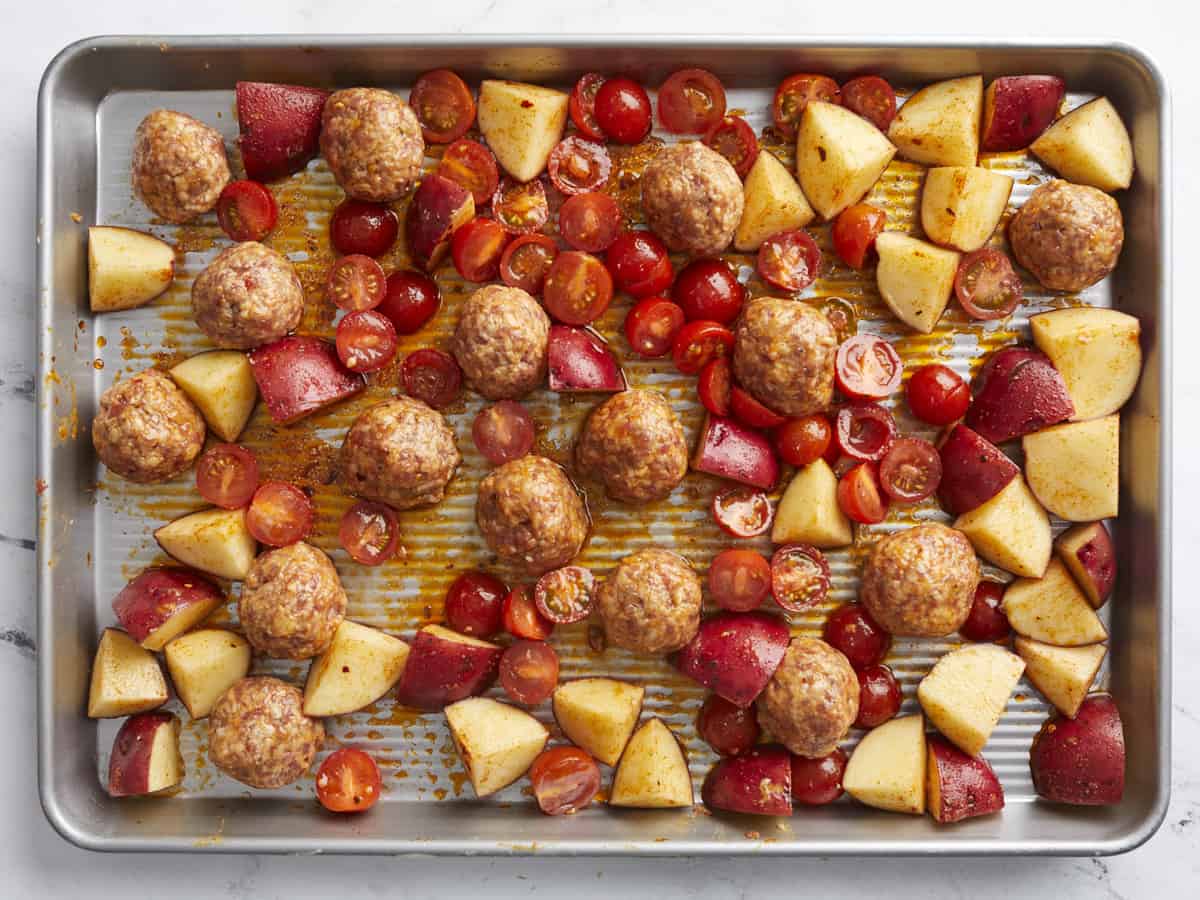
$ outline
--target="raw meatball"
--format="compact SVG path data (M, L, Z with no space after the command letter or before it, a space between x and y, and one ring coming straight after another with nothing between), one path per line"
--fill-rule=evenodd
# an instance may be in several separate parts
M234 779L256 788L278 788L295 782L307 772L324 740L325 732L320 720L305 716L302 711L303 697L299 689L274 677L255 676L240 679L227 689L214 705L209 718L209 759L217 768Z
M859 681L847 658L823 640L806 637L793 638L781 663L757 700L758 719L762 727L797 755L814 758L825 756L833 751L857 718L860 694Z
M461 461L453 433L442 414L419 400L404 395L371 407L359 415L347 434L341 450L341 477L346 490L355 495L381 502L400 510L435 504L442 500L447 486Z
M746 306L736 329L733 362L734 373L739 383L759 401L778 414L794 417L806 415L829 408L833 398L835 360L838 343L836 332L822 312L800 301L764 297L753 300Z
M451 350L471 386L486 398L494 400L518 398L538 387L546 376L550 320L540 304L523 289L500 285L489 285L475 291L464 304L452 342Z
M480 484L476 504L476 521L490 549L504 562L530 575L538 575L567 564L578 554L588 533L589 521L582 501L561 467L545 457L529 455L500 466L487 475Z
M323 109L320 145L322 153L337 182L350 197L368 201L387 202L402 198L420 177L425 147L419 122L413 110L401 99L389 91L371 88L353 88L338 91L330 96Z
M1044 287L1056 291L1079 292L1103 279L1115 268L1123 245L1124 233L1120 208L1112 197L1096 188L1055 180L1037 188L1010 222L1008 234L1012 249L1019 263L1031 272Z
M641 178L642 208L648 225L671 250L696 255L712 255L725 251L743 214L743 189L741 181L731 164L720 154L699 142L692 141L674 145L663 150L652 159Z
M247 639L256 651L271 657L290 659L306 659L316 656L326 649L345 614L347 599L335 567L324 552L303 541L258 555L246 577L238 604L239 618Z
M684 558L672 552L652 548L639 551L623 559L612 575L603 582L597 591L597 606L608 640L616 646L644 654L660 655L679 650L697 634L702 603L701 581Z
M305 295L298 274L290 261L275 251L257 242L243 242L223 251L195 278L192 288L193 315L199 328L220 348L251 349L283 337L299 326L304 307Z
M963 624L969 614L980 577L980 567L969 540L960 532L941 524L928 523L888 535L875 544L866 562L860 588L860 599L877 622L890 633L903 636L938 637L953 633Z
M168 375L156 369L148 369L127 380L115 383L102 394L98 412L92 424L92 442L100 459L112 472L137 483L155 483L171 480L188 469L202 450L206 431L205 421L196 406Z
M132 158L132 183L136 194L157 216L171 223L184 223L214 208L221 193L231 178L222 137L215 129L183 113L159 108L147 115L136 129Z
M643 390L628 390L615 394L589 415L576 451L579 468L603 482L610 497L631 503L644 503L666 497L685 477L688 467L688 450L682 426L673 409L659 393Z

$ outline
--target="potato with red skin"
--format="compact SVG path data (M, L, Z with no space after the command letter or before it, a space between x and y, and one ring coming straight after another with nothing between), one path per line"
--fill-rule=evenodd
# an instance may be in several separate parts
M779 476L779 463L770 439L759 430L747 427L735 419L710 414L706 417L700 438L690 464L694 470L769 490L775 486Z
M273 420L280 424L290 424L325 407L358 394L366 387L362 374L351 372L342 365L333 344L307 335L292 335L255 349L249 356L251 367L260 394Z
M702 788L702 801L711 809L744 814L786 816L792 814L791 757L786 748L777 745L757 746L741 756L723 758L709 771Z
M113 611L124 629L147 650L158 652L173 638L195 626L225 602L226 598L217 585L196 571L181 567L149 568L129 582L112 601Z
M951 515L960 515L976 508L995 496L1020 474L1020 470L999 448L965 425L959 424L953 427L940 446L939 453L942 465L942 477L938 487L938 498L944 510Z
M550 327L547 356L549 390L563 393L586 392L619 392L628 388L625 376L615 356L604 341L589 331L582 328L556 324Z
M953 823L969 818L992 814L1003 809L1005 802L1002 786L990 764L980 757L972 757L941 736L934 734L927 738L926 806L931 816L939 823Z
M702 622L694 638L678 652L675 663L679 670L735 705L744 708L750 706L766 686L785 655L789 640L787 624L777 616L756 612L721 612Z
M464 698L482 693L495 678L503 648L494 644L452 631L439 625L427 625L419 631L413 641L397 690L397 701L404 705L425 710L437 710Z
M422 268L431 271L446 257L454 231L474 218L476 210L473 196L469 190L451 179L434 173L425 176L413 197L406 214L405 229L406 243L409 251Z
M999 444L1068 420L1074 416L1074 408L1064 380L1047 357L1039 351L1029 347L1007 347L992 355L977 377L974 389L974 400L963 421L991 443Z
M1115 547L1110 533L1101 521L1077 525L1062 533L1056 540L1054 546L1056 552L1087 597L1092 606L1097 609L1103 606L1108 598L1116 578L1118 566Z
M318 153L322 110L331 92L311 87L241 81L236 83L236 96L239 133L238 143L247 177L256 181L265 182L285 177L302 169Z
M173 714L164 712L145 712L133 716L125 721L115 737L109 763L108 790L111 797L137 796L156 793L174 787L183 780L184 766L179 750L179 721Z
M988 152L1018 151L1027 147L1054 121L1065 94L1065 83L1060 77L1049 75L1017 75L999 77L990 82L985 92L981 141L981 150Z
M1123 797L1125 778L1125 745L1121 717L1114 699L1109 694L1093 694L1083 702L1073 720L1056 713L1049 717L1034 740L1030 752L1030 767L1035 791L1048 801L1076 805L1094 806L1118 804Z

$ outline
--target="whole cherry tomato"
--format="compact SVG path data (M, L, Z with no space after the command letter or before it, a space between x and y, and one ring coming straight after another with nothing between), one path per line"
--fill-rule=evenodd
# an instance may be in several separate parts
M595 119L601 130L609 139L621 144L636 144L646 137L651 129L651 104L645 89L630 78L619 77L605 80L600 86L595 96Z

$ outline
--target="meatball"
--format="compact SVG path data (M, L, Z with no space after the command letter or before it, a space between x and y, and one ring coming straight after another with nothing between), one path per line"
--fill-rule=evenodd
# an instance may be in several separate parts
M941 524L927 523L886 536L876 543L867 559L860 586L860 599L873 618L888 632L899 636L936 637L952 634L964 623L970 612L980 576L980 566L969 540L960 532Z
M216 702L209 717L209 759L216 767L232 778L256 788L279 788L296 781L307 772L324 740L325 732L321 721L302 714L303 697L299 689L274 677L256 676L241 678L227 689Z
M1037 188L1010 222L1008 234L1013 252L1020 264L1030 271L1044 287L1056 291L1079 292L1103 279L1115 268L1123 245L1124 235L1121 211L1113 197L1095 188L1054 180Z
M589 523L583 502L561 467L548 459L534 455L529 455L497 467L480 482L476 503L476 521L490 549L504 562L530 575L538 575L567 564L578 554L587 536Z
M353 88L335 92L328 99L323 109L320 142L321 151L337 182L350 197L375 202L388 202L402 198L420 177L425 148L420 125L414 112L403 100L389 91L372 88Z
M171 480L188 469L203 449L206 431L205 421L196 406L168 375L156 369L149 369L109 387L100 397L99 410L92 424L92 438L97 455L110 470L131 481L142 483L156 483Z
M710 255L720 253L728 247L742 216L744 203L742 182L731 164L720 154L699 142L691 141L668 147L656 155L647 166L641 180L641 202L647 224L671 250L696 255Z
M679 650L695 636L699 628L702 599L701 582L686 560L673 552L652 548L636 552L622 560L612 575L601 584L597 593L597 607L604 624L607 639L616 646L644 654L660 655Z
M800 301L764 297L753 300L746 306L736 329L733 357L733 369L738 382L759 401L778 414L794 417L806 415L829 408L833 398L835 360L838 342L835 330L822 312Z
M822 640L808 637L792 638L782 661L757 700L758 718L761 726L797 755L812 758L822 757L832 752L857 718L860 698L860 683L846 656Z
M290 261L275 251L257 242L243 242L223 251L194 279L191 296L194 318L200 329L219 347L233 349L251 349L283 337L299 325L304 308L305 296L298 274Z
M324 552L303 541L258 555L246 577L238 604L239 618L247 639L256 651L271 657L300 660L314 657L326 650L345 614L347 599L335 567Z
M435 504L442 500L447 486L461 461L453 433L442 414L419 400L404 395L369 408L359 415L345 437L341 451L341 477L346 490L355 495L381 502L400 510Z
M136 130L132 155L132 182L135 193L155 215L171 223L181 224L213 209L222 191L231 177L221 134L211 127L183 113L159 108L147 115Z
M666 497L685 477L688 467L688 450L682 426L673 409L659 393L643 390L627 390L611 396L589 416L576 449L576 458L580 469L601 481L610 497L630 503L644 503Z
M489 285L475 291L465 302L452 341L451 350L471 386L486 398L494 400L518 398L538 387L546 376L550 320L541 305L523 289L500 285Z

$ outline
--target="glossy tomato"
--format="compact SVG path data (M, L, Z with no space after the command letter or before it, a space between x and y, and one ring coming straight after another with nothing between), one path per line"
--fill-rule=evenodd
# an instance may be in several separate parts
M552 182L559 191L567 196L599 190L608 182L612 166L612 162L606 147L603 143L590 140L571 134L558 143L552 151L548 160L548 173Z
M455 182L470 191L477 208L483 208L491 200L499 185L499 170L494 156L488 148L474 140L462 139L454 142L446 149L435 171L439 175Z
M492 200L493 215L498 222L515 235L537 232L545 225L549 218L549 207L544 185L539 178L522 184L506 176L501 182Z
M777 604L788 612L798 613L823 603L830 589L831 573L827 560L820 550L808 544L793 543L784 545L776 550L771 560L771 592Z
M465 280L478 283L494 280L498 274L502 255L509 238L509 232L493 219L477 217L464 224L454 232L451 244L451 255L456 270Z
M645 358L659 358L671 352L678 333L684 325L685 315L682 309L673 301L660 297L651 297L641 301L631 308L624 321L624 331L631 348L639 355Z
M399 231L399 219L395 211L386 204L347 199L336 207L330 219L330 235L333 246L341 254L360 254L375 257L385 254L395 242Z
M867 729L876 727L893 718L899 711L902 701L902 694L898 683L891 669L885 665L873 665L857 670L860 687L859 709L855 727Z
M535 439L535 429L532 417L522 404L509 400L502 400L480 410L472 423L472 437L477 449L492 465L498 466L524 456L531 450Z
M538 611L545 617L556 624L570 624L587 618L591 611L594 599L595 580L590 570L580 566L566 566L542 575L537 582L534 591L534 601Z
M965 415L971 400L971 391L964 379L947 366L939 364L930 364L917 369L911 376L906 387L906 398L910 409L916 417L929 424L940 426L948 425Z
M462 372L455 359L443 351L431 348L423 348L410 353L404 360L401 373L405 391L409 395L426 403L435 409L441 409L453 403L461 392Z
M256 458L250 450L235 444L223 443L213 445L201 455L196 464L196 479L198 492L205 501L225 509L239 509L249 504L258 485L258 466Z
M319 768L315 780L317 798L324 808L335 813L360 812L369 809L377 802L382 792L382 778L376 762L367 752L356 748L341 748L329 755Z
M804 230L793 230L773 235L763 242L758 251L756 266L759 274L767 283L786 291L801 292L814 282L818 274L821 256L815 240Z
M974 319L983 320L999 319L1011 314L1023 301L1023 286L1008 257L1003 252L990 248L983 248L966 255L961 261L955 277L954 286L955 294L964 311Z
M595 118L595 105L596 95L605 80L603 76L594 72L583 75L574 86L569 99L569 114L576 128L586 137L594 141L603 142L606 138Z
M645 90L641 85L629 78L619 77L606 80L600 86L595 95L595 119L604 135L615 142L622 144L636 144L646 137L651 129L651 103Z
M552 237L541 234L521 235L507 244L500 261L499 273L501 281L508 286L520 288L535 297L542 293L546 276L559 251L558 246Z
M856 460L877 462L884 457L894 441L897 431L893 416L887 409L874 402L852 402L841 407L836 414L834 433L839 452Z
M543 641L518 640L505 649L499 662L499 679L503 690L512 700L525 705L538 705L549 698L557 685L559 670L559 659L553 648Z
M700 737L722 756L737 756L747 752L757 743L761 733L754 708L741 708L719 695L710 694L703 705L697 719L697 731Z
M727 357L722 356L707 363L699 373L697 389L701 402L707 410L717 415L726 416L730 415L730 405L733 376L730 363Z
M541 614L533 599L533 591L527 586L520 585L513 588L504 599L502 607L504 630L515 637L530 640L545 640L553 633L554 623Z
M693 261L681 270L672 289L672 295L690 321L705 320L726 324L736 319L741 310L745 297L745 288L738 280L736 272L727 262L718 258L702 258Z
M886 133L897 112L896 92L886 80L878 76L861 76L846 82L841 89L842 105L869 121L882 132Z
M776 428L773 434L776 449L782 461L797 467L804 467L824 456L829 447L832 437L832 429L826 416L818 413L788 420Z
M794 802L806 805L823 805L831 803L840 798L844 792L842 781L848 758L844 751L838 748L824 757L814 758L793 755L791 759L792 791Z
M621 212L615 200L606 194L595 192L585 192L570 196L560 208L558 221L560 234L565 242L576 249L594 253L604 252L614 243L622 231L623 223Z
M712 512L715 520L724 532L736 538L750 538L763 534L770 529L773 518L773 509L767 494L742 486L736 486L715 494L712 505Z
M842 475L838 483L837 494L838 503L844 514L852 520L861 524L877 524L886 517L888 508L887 499L880 489L876 465L871 462L861 462Z
M716 125L725 114L726 104L725 90L719 78L709 71L698 68L688 68L675 71L660 86L657 97L659 121L666 130L675 134L704 134Z
M700 320L687 323L677 333L672 348L672 355L675 366L683 374L696 374L712 360L726 355L732 351L734 340L734 333L719 322Z
M818 101L840 103L840 91L836 82L827 76L807 73L791 75L783 81L776 90L772 106L772 114L775 127L786 137L794 138L798 129L802 114L809 102Z
M326 289L328 298L339 308L349 311L370 310L382 302L387 290L385 273L379 263L371 257L360 254L351 254L336 260L331 267L327 277Z
M282 547L302 540L311 530L315 517L314 505L308 495L295 485L277 481L268 481L258 487L245 513L245 523L248 531L259 542L274 547Z
M535 798L541 811L549 815L570 815L586 807L598 793L601 779L599 768L594 759L584 751L576 747L564 746L545 750L535 759L530 768L529 775Z
M856 670L882 662L891 644L891 636L879 626L860 603L847 603L834 610L826 621L823 630L824 640L845 655Z
M488 638L499 632L503 626L503 602L508 593L507 587L497 578L479 571L468 571L458 576L450 585L445 596L444 607L447 624L460 633L484 639Z
M384 298L376 310L389 318L398 334L407 335L416 333L438 310L440 303L440 293L436 282L427 274L412 270L398 270L387 276Z
M586 252L572 250L560 253L551 265L546 276L543 291L543 302L549 314L562 323L572 325L587 325L603 314L611 302L613 291L611 275L599 259Z
M900 356L889 342L873 335L857 334L845 341L839 346L835 360L835 374L838 387L846 397L857 400L886 398L900 387L903 375L903 363Z
M373 566L379 565L396 556L401 549L399 524L395 511L390 507L379 502L361 500L352 505L342 517L339 528L339 539L342 546L355 561L363 565Z
M606 252L605 263L617 288L639 299L664 292L669 288L674 277L674 271L665 245L652 233L644 231L626 231L619 235Z
M410 94L409 103L421 125L425 142L437 144L448 144L464 135L475 121L476 105L469 88L457 74L447 69L438 69L421 75L417 80Z
M252 180L240 180L229 183L221 191L216 206L216 213L220 227L230 239L237 242L260 241L274 229L278 219L278 208L274 196L264 185Z
M337 326L335 343L338 356L344 366L351 371L367 373L377 371L390 363L396 354L397 346L397 337L394 326L389 318L376 310L365 310L349 313L342 318Z
M886 224L886 213L881 209L870 204L860 203L851 206L842 211L834 221L831 234L835 252L843 262L855 269L863 269L873 253L877 237L883 231Z
M931 443L923 439L912 437L901 437L895 441L879 465L879 475L883 489L893 501L906 504L916 503L933 494L941 481L942 467L939 453Z
M723 609L740 612L758 609L771 590L771 567L766 558L756 551L740 549L729 549L721 552L711 562L708 574L708 586L714 602Z
M757 159L760 150L757 138L753 130L742 116L725 116L712 127L704 137L703 142L728 160L741 179L745 179Z
M968 640L980 642L993 642L1007 639L1012 629L1003 607L1004 585L998 582L985 580L980 582L976 590L968 617L959 630L960 635Z
M753 428L769 429L783 424L787 421L785 417L774 412L741 387L734 385L731 389L730 406L733 416L744 424Z

